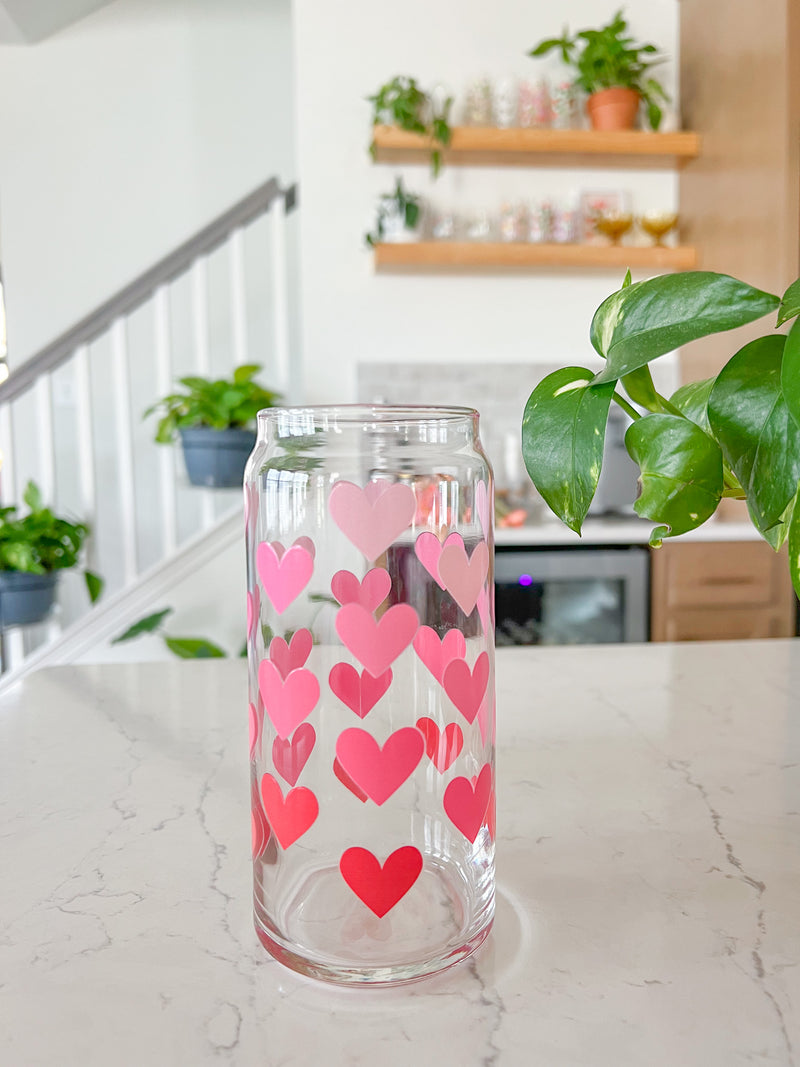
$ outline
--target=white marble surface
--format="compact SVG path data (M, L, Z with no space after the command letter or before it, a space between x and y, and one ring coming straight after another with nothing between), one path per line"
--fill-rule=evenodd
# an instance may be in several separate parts
M242 661L58 668L38 673L0 700L0 789L2 877L0 881L0 1063L13 1067L368 1065L430 1067L485 1065L730 1067L742 1063L796 1065L800 1054L800 641L716 645L588 647L498 652L498 909L494 933L475 959L433 979L397 990L338 990L295 976L267 957L256 940L250 918L247 718Z
M647 545L655 523L632 516L628 518L607 516L587 518L582 527L582 535L578 535L548 512L542 520L519 527L497 527L495 531L495 543L499 546L522 546L533 545L542 546L631 544ZM751 523L744 521L726 521L711 519L694 531L681 535L680 541L721 542L758 540L760 536Z

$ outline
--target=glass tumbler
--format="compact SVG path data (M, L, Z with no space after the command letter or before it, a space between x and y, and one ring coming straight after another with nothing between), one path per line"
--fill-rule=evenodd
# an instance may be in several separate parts
M344 406L271 409L259 413L257 442L245 474L250 739L255 928L262 943L281 962L306 975L343 983L405 982L444 969L472 953L489 933L494 913L494 760L493 479L479 440L477 412L469 408Z

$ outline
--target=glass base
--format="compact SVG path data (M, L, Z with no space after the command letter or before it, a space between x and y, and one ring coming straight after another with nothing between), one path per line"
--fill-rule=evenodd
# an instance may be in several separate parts
M403 984L443 971L469 956L482 944L490 932L494 915L494 891L485 892L481 901L469 899L464 881L453 877L450 869L426 864L413 890L380 919L344 884L338 865L312 871L288 898L274 922L270 921L260 900L256 882L254 921L257 935L268 952L284 965L307 976L339 984Z

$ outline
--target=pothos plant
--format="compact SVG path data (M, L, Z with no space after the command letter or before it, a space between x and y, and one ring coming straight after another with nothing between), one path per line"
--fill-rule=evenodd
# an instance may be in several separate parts
M420 197L405 190L402 179L398 178L393 193L381 196L378 205L374 230L365 235L365 240L368 246L372 247L383 240L386 233L387 222L391 219L400 221L405 229L413 230L419 221L420 209Z
M419 87L415 78L398 75L380 87L377 92L366 99L373 105L373 127L379 125L393 125L407 131L417 133L431 141L431 164L434 177L438 176L442 163L442 151L450 143L451 133L449 117L454 98L448 96L441 102ZM376 147L373 139L370 145L370 154L375 157Z
M590 342L605 362L598 374L584 367L565 367L545 377L533 391L525 409L522 431L523 456L532 480L548 505L563 522L579 534L599 480L609 406L617 402L633 420L625 436L626 449L640 468L640 494L633 506L639 515L656 523L649 540L653 548L708 521L724 498L745 499L752 522L763 538L777 551L787 540L792 581L800 594L800 344L800 279L792 284L780 298L724 274L692 272L662 276L632 284L629 271L621 289L607 298L596 311L590 327ZM772 332L740 347L716 376L684 385L667 398L656 391L648 365L652 360L698 338L739 327L777 311L776 329L794 319L788 333Z

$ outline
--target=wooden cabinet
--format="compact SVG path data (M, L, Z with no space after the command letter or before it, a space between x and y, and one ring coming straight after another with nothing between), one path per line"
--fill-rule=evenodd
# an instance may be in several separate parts
M668 543L652 553L651 618L651 640L658 641L717 640L794 636L796 627L796 602L788 574L785 553L776 554L762 541L746 542Z

